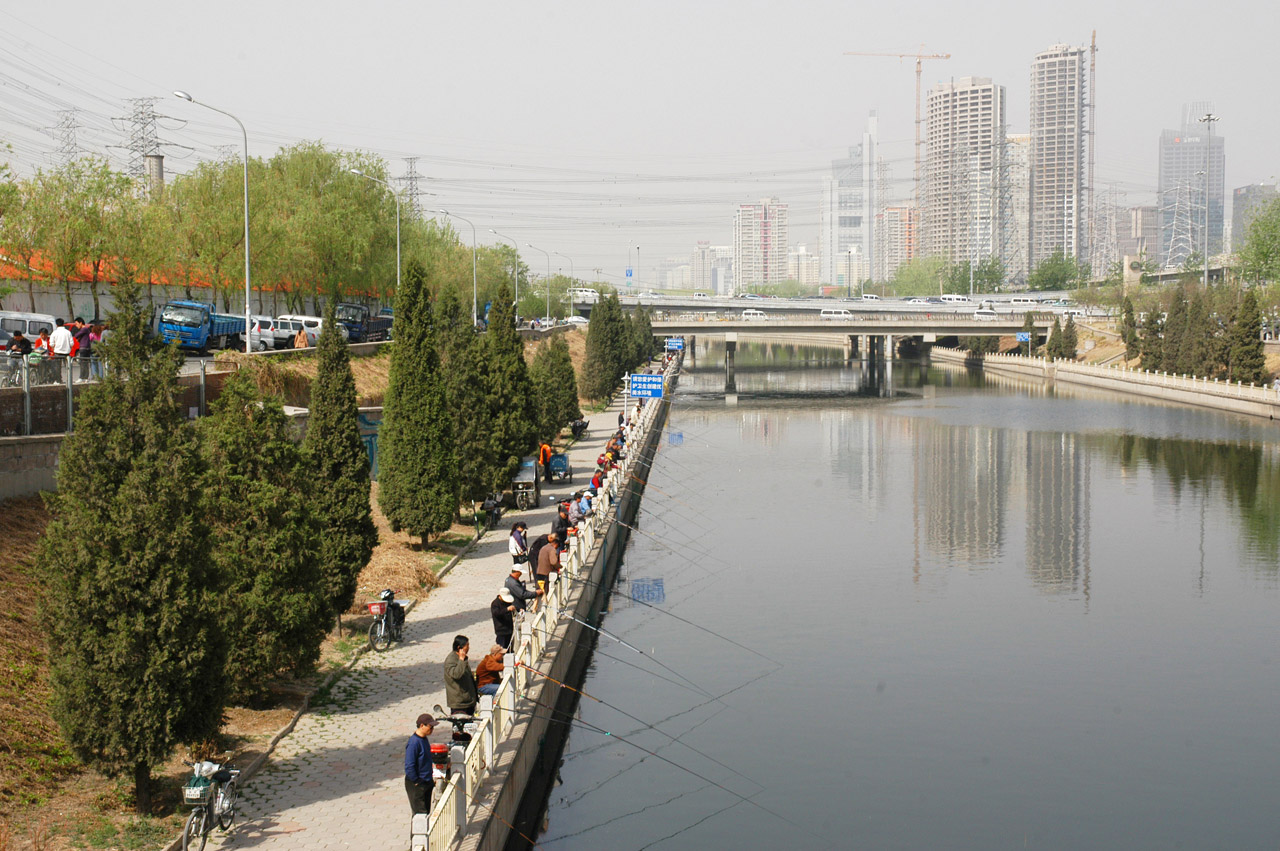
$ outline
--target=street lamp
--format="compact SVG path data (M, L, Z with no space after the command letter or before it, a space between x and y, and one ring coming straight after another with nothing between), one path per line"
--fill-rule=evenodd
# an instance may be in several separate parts
M396 292L399 292L401 281L401 203L398 193L389 183L355 168L350 168L351 173L387 187L391 191L396 202Z
M568 315L573 315L573 296L572 291L576 286L576 273L574 269L573 259L556 251L552 253L569 261L571 272L569 288L567 287L569 303Z
M518 274L519 260L518 243L512 238L502 234L491 228L490 227L489 232L505 240L511 241L515 250L515 260L513 265L514 291L515 310L518 318L519 307L518 304Z
M473 233L472 247L473 263L473 329L478 323L478 296L476 262L476 232L474 224L469 220L463 217L449 212L448 210L440 209L433 212L449 217L456 218L470 225Z
M245 281L245 323L244 340L246 353L251 352L251 320L250 295L251 291L250 280L250 234L249 230L248 155L247 132L244 125L237 117L230 113L194 99L192 95L182 90L174 90L173 94L180 98L232 118L241 128L243 140L243 182Z
M1204 197L1205 215L1203 244L1204 244L1204 272L1203 285L1208 290L1209 266L1210 196L1210 170L1213 123L1219 120L1217 116L1211 113L1206 113L1197 120L1201 123L1206 124L1207 130L1205 162Z
M546 256L547 266L547 277L546 281L547 295L546 301L547 307L546 317L549 321L551 318L550 300L551 288L550 262L550 252L532 245L526 242L526 247L542 252Z

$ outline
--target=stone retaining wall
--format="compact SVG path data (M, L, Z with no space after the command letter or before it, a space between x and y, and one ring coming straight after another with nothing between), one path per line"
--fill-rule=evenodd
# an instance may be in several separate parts
M22 437L0 437L0 500L54 490L56 486L56 475L63 434Z

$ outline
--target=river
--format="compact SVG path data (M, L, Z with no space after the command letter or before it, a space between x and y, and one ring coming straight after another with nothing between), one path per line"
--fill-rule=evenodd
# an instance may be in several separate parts
M604 629L637 649L601 637L559 773L539 845L555 849L860 848L1275 848L1280 839L1280 741L1275 722L1280 695L1280 430L1269 422L1091 392L1069 391L900 360L886 375L873 375L821 349L740 345L732 393L726 394L722 350L700 344L699 359L682 378Z

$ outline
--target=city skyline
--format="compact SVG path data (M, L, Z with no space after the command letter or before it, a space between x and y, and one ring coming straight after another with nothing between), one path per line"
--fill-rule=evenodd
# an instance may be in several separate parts
M130 2L108 8L74 4L1 13L17 82L0 100L19 170L50 164L59 111L75 109L82 124L78 145L109 156L123 171L128 98L155 97L168 172L179 173L239 142L235 125L174 100L169 93L180 87L243 118L255 157L307 138L381 154L399 179L416 156L421 188L438 204L574 257L579 276L622 284L629 245L644 245L645 266L665 256L690 253L697 240L730 243L732 207L772 194L791 206L791 242L819 245L820 176L861 137L868 113L879 115L880 151L891 171L887 201L895 205L911 196L914 73L910 61L844 55L845 51L949 52L951 60L925 62L922 89L965 76L984 76L1007 88L1009 134L1029 131L1029 65L1037 53L1056 43L1082 45L1098 29L1098 155L1095 191L1117 186L1126 207L1157 203L1156 138L1186 101L1212 100L1221 120L1215 132L1232 140L1226 173L1227 188L1267 182L1280 170L1267 144L1280 128L1280 118L1244 100L1263 73L1263 35L1245 26L1252 16L1242 3L1225 3L1208 35L1173 26L1181 5L1156 18L1096 2L1012 20L993 4L982 14L958 16L930 3L913 4L914 15L812 2L787 10L708 3L690 9L661 3L636 12L571 2L549 11L500 2L482 10L384 3L367 10L370 19L353 20L342 10L319 8L303 19L279 9L230 5L216 17L152 2ZM1183 58L1152 76L1152 44ZM386 36L388 24L418 35L419 52ZM774 59L743 76L739 60L763 50ZM807 19L824 25L802 38L786 35ZM383 67L371 72L358 58L377 54ZM921 19L909 33L901 23L907 16ZM146 42L146 51L119 48Z

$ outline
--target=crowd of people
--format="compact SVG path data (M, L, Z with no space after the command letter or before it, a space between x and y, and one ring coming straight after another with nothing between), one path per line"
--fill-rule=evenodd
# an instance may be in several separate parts
M31 383L60 383L64 381L63 364L76 360L80 365L78 381L87 381L102 376L101 360L93 356L93 346L102 340L106 330L105 324L88 323L78 317L68 323L59 317L53 330L42 328L34 340L20 331L15 331L6 348L9 357L7 374L10 378L20 374L20 359L25 358L32 369Z

